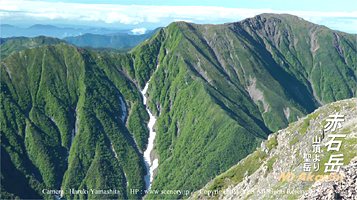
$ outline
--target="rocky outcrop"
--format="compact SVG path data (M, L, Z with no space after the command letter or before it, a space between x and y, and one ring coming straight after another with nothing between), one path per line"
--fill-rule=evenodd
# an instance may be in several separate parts
M311 192L304 194L300 199L308 200L319 199L323 200L338 199L357 199L357 157L353 158L350 163L350 164L342 168L342 171L344 175L343 179L340 181L320 182L316 182L312 187Z
M218 176L208 183L205 187L191 195L191 199L287 199L356 199L357 163L357 99L353 98L328 104L319 108L305 117L300 119L296 122L290 124L288 128L279 131L269 136L268 140L263 142L261 147L234 166L226 172ZM344 115L344 122L342 122L342 128L334 130L333 134L344 134L347 136L342 139L342 144L340 150L336 152L327 151L326 143L332 139L327 136L331 132L323 131L327 119L331 115L336 113ZM339 170L345 172L342 180L334 181L320 181L314 177L319 176L331 175L324 172L325 166L329 159L331 154L344 154L343 164L347 165ZM319 162L320 169L317 171L311 170L313 176L312 180L307 180L308 172L304 172L304 154L314 154L312 145L313 140L316 136L321 137L321 161ZM282 173L295 173L295 180L281 179L279 182ZM305 173L306 178L299 180L300 175Z

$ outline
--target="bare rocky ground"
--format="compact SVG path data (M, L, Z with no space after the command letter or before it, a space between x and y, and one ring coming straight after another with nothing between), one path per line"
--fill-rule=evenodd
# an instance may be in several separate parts
M299 199L310 200L320 199L323 200L329 200L340 199L353 200L357 199L357 157L353 158L350 163L350 164L342 168L344 175L342 181L319 182L316 182L312 187L311 192L305 194Z
M314 199L356 199L357 161L357 99L353 98L324 105L305 117L300 119L296 122L290 124L288 128L279 131L269 136L268 140L263 142L261 147L227 171L208 183L205 187L191 195L190 199L225 199L229 200L238 199ZM344 154L344 166L341 170L345 171L345 175L342 181L335 182L333 181L296 181L297 177L294 181L278 181L282 172L290 172L299 176L303 172L303 157L304 153L311 154L313 150L312 141L315 136L321 137L321 147L322 151L321 155L320 170L313 174L318 175L318 174L325 175L330 173L324 173L325 166L331 154ZM325 144L331 139L326 136L331 132L324 132L323 127L327 124L326 120L329 116L338 113L344 115L345 120L342 124L342 128L336 130L332 134L346 134L346 137L342 139L341 149L337 152L326 151ZM224 180L224 186L217 191L210 191L214 183L217 179ZM259 152L263 152L267 155L258 157L254 162L259 166L254 172L249 171L254 165L252 160ZM242 174L234 174L238 167L248 170ZM242 176L245 177L238 180L233 177ZM208 196L208 191L211 192Z

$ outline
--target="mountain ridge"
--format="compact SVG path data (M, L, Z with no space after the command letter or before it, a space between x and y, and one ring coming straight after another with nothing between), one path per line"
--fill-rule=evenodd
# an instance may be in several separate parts
M183 129L182 124L187 124L187 119L178 117L176 108L172 111L179 96L186 89L188 93L193 92L185 86L192 80L203 82L205 90L218 106L243 127L247 127L248 122L243 119L253 119L254 124L260 124L265 133L276 131L317 108L320 104L314 98L313 91L307 79L311 69L314 78L317 69L322 73L326 73L323 81L313 84L315 91L317 86L325 89L322 95L323 100L327 102L333 101L341 95L347 97L352 97L356 86L355 76L356 70L354 49L347 42L356 42L352 35L348 35L347 41L343 41L346 49L347 65L339 63L331 65L329 59L317 57L327 49L331 55L337 56L338 52L333 44L333 37L325 43L326 47L317 49L314 56L310 50L312 46L310 38L304 25L299 26L306 34L306 40L299 33L294 37L306 43L296 42L302 46L298 52L289 44L287 37L276 37L278 46L270 45L274 41L260 36L251 27L246 24L239 22L229 29L222 25L199 25L183 22L177 22L170 25L162 30L165 39L159 54L159 67L152 77L148 90L150 107L156 115L160 115L158 121L157 145L160 165L158 169L158 174L153 183L153 189L187 187L187 183L178 187L167 182L156 185L157 181L162 182L165 176L175 177L174 175L186 169L177 169L178 163L185 163L190 162L189 156L174 163L173 159L178 159L181 151L186 152L184 147L178 145L182 142L188 144L189 139L177 137ZM330 37L335 33L331 30L318 25L317 30ZM178 198L178 196L152 195L147 198ZM339 71L342 76L340 80L332 77L332 71ZM271 20L275 15L270 15L266 20L268 24L273 24L279 16ZM338 82L344 79L343 75L347 75L347 85L340 87ZM285 23L281 22L276 26L281 28L280 32L286 30ZM189 114L198 110L181 107L182 111L186 109ZM176 172L166 172L165 167L169 169L176 169ZM250 103L240 104L245 97ZM205 154L202 150L195 151L201 156ZM231 159L227 158L218 162L222 164ZM178 150L175 158L175 145L182 150ZM324 63L326 67L320 68L319 63ZM260 21L260 16L250 19ZM199 174L200 179L206 179L203 174ZM251 53L255 56L250 60L243 60L251 57ZM202 164L196 158L196 162L203 168ZM166 73L175 69L175 74ZM227 147L233 140L226 141ZM186 149L197 148L189 145ZM197 121L198 116L195 116L192 121ZM164 126L159 123L170 123ZM214 130L211 137L217 134ZM195 145L199 141L192 141ZM177 121L171 124L170 120ZM327 38L320 36L322 40ZM170 53L174 55L170 59ZM264 101L270 108L264 105ZM343 87L347 89L342 92ZM239 112L244 110L245 114ZM340 56L335 59L340 60ZM249 133L254 134L254 130ZM218 169L226 168L222 166ZM234 138L238 136L230 136Z
M145 194L131 194L129 189L144 189L144 177L145 171L141 153L146 148L148 132L145 128L148 118L138 88L142 89L148 80L150 81L147 93L148 107L157 118L155 147L152 156L159 159L159 165L151 189L178 189L197 190L214 177L222 173L255 150L268 135L286 126L316 109L319 105L307 78L311 77L318 99L327 102L354 97L356 71L355 56L356 49L350 44L356 42L350 34L336 39L333 31L324 28L315 34L320 37L314 43L303 25L291 27L279 20L279 15L264 18L258 17L252 19L253 23L239 22L228 25L199 25L182 22L176 22L156 32L153 36L125 54L105 53L94 52L67 44L52 46L47 45L14 53L1 62L1 71L2 103L2 141L11 139L11 143L1 144L7 153L16 147L23 152L36 152L43 156L41 146L59 148L63 154L49 156L63 164L56 166L65 172L58 174L34 157L16 153L8 154L15 166L22 166L21 171L32 185L25 187L31 189L59 185L63 188L118 187L122 193L112 198L140 198ZM35 176L42 176L44 181L39 180L39 186L31 177L30 167L18 157L24 157L40 169ZM184 194L148 194L145 198L184 198ZM28 140L37 135L49 135L38 147L33 145L34 140ZM108 198L108 196L76 195L65 194L65 198ZM128 115L123 122L116 119L125 112L119 97L123 98ZM258 33L265 25L275 37ZM27 130L24 124L32 124L38 128ZM102 178L109 174L120 182ZM316 44L321 46L315 51L310 50ZM9 172L4 178L12 177L13 172ZM55 132L48 130L47 126L54 127ZM66 150L70 152L66 165ZM268 28L275 22L276 29ZM334 45L335 40L340 45L341 49ZM298 41L289 45L295 37ZM289 34L288 28L296 31ZM101 164L107 163L110 170ZM16 111L10 111L14 106ZM96 174L96 179L90 174Z
M1 52L1 56L0 56L2 59L12 54L12 53L19 52L25 49L30 48L38 47L44 45L55 45L63 43L68 43L65 41L57 38L42 36L38 36L33 38L19 37L7 38L1 39L4 41L0 44Z
M304 199L304 194L313 196L316 194L308 190L314 185L329 185L335 181L315 181L315 177L318 175L330 174L323 171L324 165L328 160L330 154L342 153L344 156L344 166L351 168L348 164L357 158L356 150L357 134L356 118L357 112L357 98L352 98L331 103L323 106L308 115L289 125L289 127L270 135L268 139L261 144L256 151L240 161L224 173L216 177L206 184L206 186L192 194L190 199L229 199L233 198L244 199ZM345 121L342 122L342 128L336 130L336 134L345 134L348 136L343 139L340 151L327 152L325 145L328 140L327 134L322 131L329 116L337 113L344 116ZM313 176L313 180L295 181L303 173L303 154L313 152L312 143L314 136L321 137L321 147L322 153L319 163L320 167L318 171L311 171ZM297 178L293 181L279 180L282 173L289 173L295 173ZM350 193L344 191L344 199L349 199ZM345 189L353 182L344 181ZM322 193L323 189L314 189L323 197ZM331 193L335 193L334 189L329 187ZM353 181L353 175L348 178ZM296 191L296 193L289 193L289 191ZM336 184L341 185L341 183Z

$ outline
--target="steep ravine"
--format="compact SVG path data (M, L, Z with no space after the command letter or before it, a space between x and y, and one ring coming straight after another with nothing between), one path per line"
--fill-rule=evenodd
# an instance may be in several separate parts
M151 79L146 83L146 84L143 90L141 91L140 91L143 97L143 102L149 115L149 121L148 125L149 133L148 144L147 148L144 153L144 159L145 165L147 169L147 175L144 177L146 185L146 189L148 190L151 188L151 184L153 180L154 172L154 171L158 166L158 158L154 159L151 157L151 153L153 149L154 145L154 141L156 136L156 132L154 130L154 126L156 122L156 118L155 117L148 108L147 99L145 95L148 89L149 83Z

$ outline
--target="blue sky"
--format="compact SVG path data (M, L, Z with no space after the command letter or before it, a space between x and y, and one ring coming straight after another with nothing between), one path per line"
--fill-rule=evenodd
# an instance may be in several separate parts
M162 0L150 1L146 0L120 1L113 1L76 0L74 1L65 0L59 1L52 0L34 1L0 0L0 19L2 24L11 24L21 26L29 26L34 24L71 25L91 26L121 29L153 29L157 27L167 26L170 22L182 20L197 23L206 23L217 24L237 21L263 13L287 13L299 16L311 22L318 24L325 25L330 28L351 33L357 33L357 0L314 0L284 0L265 0L238 1L210 0L202 1L192 0L174 1Z
M171 6L215 6L231 8L245 8L258 9L269 8L278 10L309 11L342 11L349 12L356 11L357 1L355 0L292 0L243 0L245 1L237 0L204 0L206 1L198 0L180 0L176 1L162 0L156 0L152 1L144 0L114 0L108 1L86 0L78 0L74 1L68 0L63 0L59 2L91 4L98 4L99 2L102 4L109 4L132 5L149 5L164 6L162 5ZM58 1L51 0L47 2L58 2Z

